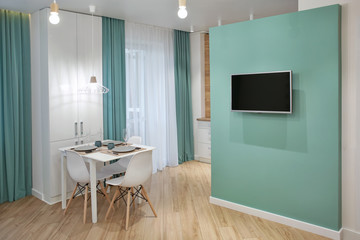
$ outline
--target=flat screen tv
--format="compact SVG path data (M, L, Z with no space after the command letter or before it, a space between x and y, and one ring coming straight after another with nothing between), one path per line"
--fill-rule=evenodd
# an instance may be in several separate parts
M292 114L292 70L288 71L266 72L259 73L241 74L231 75L231 110L241 112L266 113L275 113Z

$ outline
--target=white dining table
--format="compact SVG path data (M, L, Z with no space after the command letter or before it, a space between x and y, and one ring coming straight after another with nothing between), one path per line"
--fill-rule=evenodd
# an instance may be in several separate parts
M81 156L85 159L84 160L88 162L90 166L90 178L91 196L92 218L92 222L95 223L97 222L97 202L96 183L97 185L96 176L96 163L99 162L106 163L118 159L134 155L141 152L151 151L155 149L154 147L136 144L132 144L132 146L141 147L141 150L125 153L127 154L117 155L113 154L113 155L100 152L95 152L86 154ZM66 151L82 146L93 145L95 144L84 144L80 145L73 146L58 148L61 153L61 182L62 190L61 194L62 202L62 209L66 209L67 191L67 178L68 172L67 174L66 157Z

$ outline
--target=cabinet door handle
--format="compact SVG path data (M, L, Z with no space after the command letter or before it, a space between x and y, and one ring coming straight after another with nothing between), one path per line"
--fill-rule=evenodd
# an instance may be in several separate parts
M74 125L75 125L75 136L78 136L78 124L76 121Z
M83 121L81 121L80 124L80 131L82 137L83 135Z

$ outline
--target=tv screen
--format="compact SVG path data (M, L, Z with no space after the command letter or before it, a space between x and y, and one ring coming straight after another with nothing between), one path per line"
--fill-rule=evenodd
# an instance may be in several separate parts
M246 74L237 74L231 76L231 105L232 111L263 113L284 113L288 114L292 113L292 71L281 71L277 72L256 73Z

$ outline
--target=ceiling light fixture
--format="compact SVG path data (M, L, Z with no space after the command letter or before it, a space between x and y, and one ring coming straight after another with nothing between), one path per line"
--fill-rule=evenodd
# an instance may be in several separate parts
M90 5L89 8L90 12L92 15L92 34L91 39L92 37L92 74L90 78L90 83L86 86L83 88L79 90L79 92L87 94L105 94L109 92L109 89L98 83L96 77L94 73L94 28L94 15L96 7L94 5Z
M182 19L185 19L186 18L188 14L186 8L186 0L179 0L179 4L178 17Z
M58 24L60 21L59 15L58 10L59 12L59 7L57 3L56 4L56 0L54 0L54 1L50 6L50 11L49 22L52 24Z

